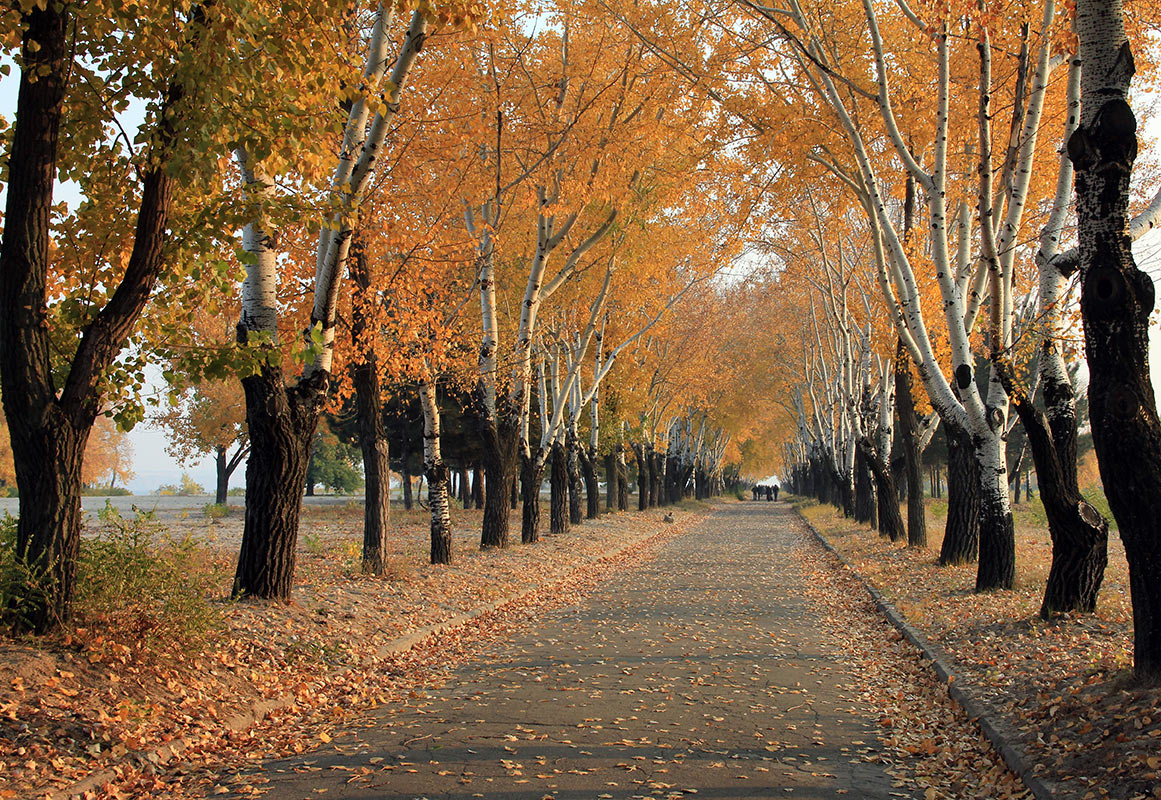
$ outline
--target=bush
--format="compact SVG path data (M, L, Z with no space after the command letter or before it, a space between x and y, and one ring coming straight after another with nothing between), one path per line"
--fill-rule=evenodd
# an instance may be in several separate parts
M180 480L180 484L166 484L159 487L154 493L164 496L182 496L184 497L202 495L206 494L204 487L198 483L187 473L183 472Z
M101 626L115 630L138 643L142 649L160 652L172 648L187 651L203 647L221 628L220 616L209 599L213 584L203 548L187 536L179 540L168 536L152 511L146 512L134 507L133 519L124 518L110 503L98 514L103 524L99 534L82 542L78 573L77 608L79 615L101 618Z
M129 496L133 493L126 488L122 487L96 486L82 487L82 495L87 496Z
M35 596L35 587L37 583L36 576L16 559L17 531L17 519L6 512L0 522L0 619L6 627L15 625L23 614L22 604L31 596Z
M212 503L204 506L204 513L207 518L214 522L218 521L231 513L231 507L226 503Z

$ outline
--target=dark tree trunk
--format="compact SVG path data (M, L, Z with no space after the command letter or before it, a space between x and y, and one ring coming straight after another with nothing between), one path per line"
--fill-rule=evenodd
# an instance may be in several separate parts
M469 469L466 462L460 467L459 478L459 499L463 505L464 509L471 509L474 503L474 497L471 491L471 481L469 475Z
M607 455L605 459L606 495L606 510L610 512L615 511L617 507L618 487L618 475L616 446Z
M554 534L560 534L569 532L569 485L566 448L559 441L552 444L550 474L550 489L551 493L550 510L550 532Z
M78 430L59 413L53 413L39 425L31 424L32 419L14 417L5 392L13 457L20 491L17 527L17 558L34 579L19 588L19 600L8 608L17 627L37 633L46 633L67 620L75 589L76 569L82 528L81 487L83 453L92 422Z
M215 503L219 505L226 505L228 498L228 486L230 474L228 467L229 462L226 448L220 445L215 447L215 471L216 475L215 488Z
M1056 613L1075 611L1094 612L1107 561L1108 523L1081 495L1076 481L1075 454L1072 465L1066 466L1062 461L1062 451L1075 453L1075 426L1070 433L1062 430L1062 447L1058 449L1052 441L1052 433L1046 416L1025 401L1016 405L1031 447L1041 488L1041 495L1053 544L1053 557L1040 615L1046 619Z
M518 508L519 494L519 489L517 477L515 474L510 482L510 502L509 506L510 510L514 510Z
M638 477L637 481L638 487L638 511L644 511L649 505L649 489L651 485L651 480L648 460L642 444L633 444L633 450L637 467Z
M1005 505L1007 500L1007 485L1005 480L1000 488L1001 497L981 486L979 510L979 546L976 591L984 591L1015 588L1015 559L1014 524L1011 512Z
M870 468L863 447L857 447L855 457L855 489L854 518L856 522L867 523L875 530L877 520L873 519L875 508L875 499Z
M971 563L977 560L979 543L980 483L977 473L978 468L969 436L966 432L956 430L945 424L945 432L948 443L948 505L946 527L939 561L940 565L955 565Z
M624 445L618 446L616 462L617 500L617 507L618 511L627 511L629 508L629 492L628 467L625 460Z
M389 445L382 422L381 397L377 367L373 353L367 351L364 355L365 361L353 368L353 379L356 395L356 410L359 441L364 466L365 490L362 570L364 574L382 575L386 570L386 544L389 525L390 489Z
M450 513L450 470L441 460L433 464L425 464L424 475L429 486L430 534L430 564L448 564L452 562L452 531Z
M485 490L483 470L478 466L474 466L472 470L470 486L471 502L472 506L477 510L485 508Z
M352 336L355 346L362 351L362 361L352 366L352 378L355 391L357 428L364 469L365 487L362 569L363 574L382 575L386 572L386 540L389 524L390 502L390 479L389 446L383 422L378 360L371 342L374 333L372 321L368 318L365 303L355 302L352 311ZM353 238L348 265L355 284L365 297L371 290L372 278L361 233L356 231Z
M566 437L567 455L567 464L569 488L569 519L571 524L576 525L581 524L584 518L581 503L582 490L583 484L580 466L580 446L575 433L570 430Z
M259 372L242 380L247 406L247 421L251 451L246 470L246 509L243 535L232 595L284 600L289 599L293 582L299 521L310 447L325 397L326 380L324 375L289 388L284 385L281 369L264 364Z
M889 469L866 439L860 439L857 444L866 464L876 483L878 502L877 510L880 534L888 538L893 542L901 542L907 537L898 504L894 479Z
M540 522L540 490L543 478L543 465L537 466L538 453L534 453L532 458L521 456L521 493L523 506L522 511L522 542L526 544L538 542L540 538L539 526Z
M915 410L913 392L913 380L910 370L911 362L905 344L900 340L897 344L894 376L895 380L896 409L899 421L900 445L903 452L906 487L907 517L907 539L909 547L927 547L927 541L921 452L919 446L917 416Z
M401 464L400 471L402 494L404 509L408 511L412 510L414 503L412 480L409 468L410 456L410 450L408 441L408 437L405 423L403 434L401 438Z
M1148 367L1148 323L1155 302L1153 281L1136 267L1127 234L1129 181L1137 150L1135 117L1127 102L1128 87L1135 68L1124 29L1120 3L1081 0L1076 7L1081 59L1087 65L1082 78L1081 124L1068 142L1068 153L1076 169L1078 232L1086 354L1090 370L1089 397L1093 438L1103 483L1128 559L1134 622L1134 668L1140 677L1161 678L1161 429Z
M484 515L481 539L481 548L504 547L508 546L511 483L515 478L518 454L517 447L519 428L515 415L501 412L495 421L481 419L481 431L484 456L484 468L486 487L484 502Z
M582 447L579 452L580 456L586 496L586 519L596 519L600 517L601 508L599 484L596 467L598 457L595 449L586 450Z
M663 455L650 448L648 455L651 464L650 473L650 506L655 507L664 505L666 501L663 492L665 473L665 461Z
M855 508L855 496L854 475L844 475L831 470L831 477L838 490L837 493L840 499L841 507L844 517L851 518L854 516Z

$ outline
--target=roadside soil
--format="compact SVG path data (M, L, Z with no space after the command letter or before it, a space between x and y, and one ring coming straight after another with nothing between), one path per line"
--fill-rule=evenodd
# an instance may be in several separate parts
M1161 687L1142 685L1131 677L1132 639L1127 569L1123 548L1115 533L1109 535L1109 562L1095 615L1068 614L1049 621L1040 620L1039 609L1051 559L1051 542L1037 504L1016 506L1017 586L1014 590L975 594L975 565L942 568L937 563L944 521L928 513L928 548L912 549L888 541L830 508L796 497L795 504L816 529L925 636L945 650L962 682L1008 724L1034 770L1062 800L1145 800L1161 797Z

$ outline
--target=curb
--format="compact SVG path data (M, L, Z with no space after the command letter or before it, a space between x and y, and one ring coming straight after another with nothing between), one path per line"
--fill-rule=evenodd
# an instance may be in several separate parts
M464 625L510 604L516 603L550 586L568 579L584 568L619 556L628 550L661 535L676 533L699 521L695 513L684 525L663 528L642 538L631 542L618 549L595 556L566 573L554 579L541 582L518 593L489 602L443 621L419 628L379 647L374 654L377 659L406 652L427 638ZM183 736L163 743L146 750L130 752L121 757L119 762L64 788L49 791L42 795L46 800L72 800L120 778L125 767L151 765L159 767L171 761L192 745L205 741L203 736ZM218 728L219 734L238 733L261 721L272 713L293 706L296 699L292 694L255 701L238 713L224 719ZM342 667L332 671L331 675L340 674L349 667Z
M889 601L795 508L794 512L818 542L828 551L863 585L877 608L905 639L919 650L923 658L931 662L933 671L946 686L951 699L961 707L970 720L978 724L982 733L1010 770L1020 778L1036 800L1056 800L1056 796L1048 784L1032 771L1021 748L1000 730L1004 725L988 709L986 705L965 688L950 666L951 660L943 649L925 639Z

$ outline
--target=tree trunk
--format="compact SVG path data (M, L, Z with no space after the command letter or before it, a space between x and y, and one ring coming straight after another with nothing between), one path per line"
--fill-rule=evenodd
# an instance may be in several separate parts
M569 497L569 485L566 448L558 441L552 444L550 476L551 501L550 506L550 531L554 534L560 534L569 532L569 515L568 511Z
M540 521L540 490L543 479L543 464L539 462L538 454L534 453L531 458L522 456L521 461L522 534L522 542L528 544L540 541L539 525Z
M468 467L466 462L460 467L459 478L459 498L463 505L464 509L471 509L474 503L474 498L471 491L471 484Z
M486 491L484 475L484 470L478 465L472 468L470 487L470 492L471 506L478 510L484 509L486 501Z
M893 542L899 542L907 538L899 508L893 476L886 465L865 439L859 439L858 445L869 470L872 474L877 488L878 515L880 535L887 537Z
M581 446L580 451L581 464L586 496L586 519L598 519L601 511L601 500L596 465L598 456L595 450L591 449L587 451Z
M435 385L432 381L424 379L420 385L420 396L424 417L424 476L428 485L428 504L430 516L430 564L447 564L452 562L452 534L449 491L450 473L443 460L440 441L441 423Z
M507 414L500 414L495 425L482 425L485 481L484 514L480 548L507 547L509 540L510 494L517 464L519 424L515 417Z
M650 507L657 507L665 504L665 498L663 492L665 473L665 461L663 455L650 448L648 455L651 463L650 474L651 481L650 490Z
M1068 144L1068 153L1075 166L1080 264L1082 279L1081 305L1090 375L1089 395L1092 430L1102 480L1128 559L1134 622L1134 668L1139 677L1161 677L1161 429L1148 368L1148 323L1155 301L1152 281L1134 263L1128 236L1129 179L1137 148L1135 119L1126 99L1134 64L1124 31L1122 4L1117 0L1078 0L1076 25L1083 64L1081 122Z
M389 524L390 502L390 478L389 445L383 423L378 361L373 345L374 325L363 302L354 302L352 312L352 337L354 345L362 352L362 361L352 365L352 380L355 390L357 430L364 468L365 486L362 570L363 574L382 575L386 572L386 540ZM353 239L348 266L357 287L365 294L371 291L372 279L362 235L356 230Z
M400 474L402 494L404 509L408 511L412 510L414 502L412 479L409 468L410 454L406 422L403 427L403 433L401 439L401 461Z
M617 452L617 447L615 445L606 456L605 461L606 493L606 510L613 513L617 508L618 490L619 486L618 479Z
M919 447L918 424L913 395L913 382L908 351L900 339L897 344L895 364L895 385L896 409L899 420L900 442L904 458L904 469L906 484L907 520L907 539L909 547L927 547L927 542L921 453Z
M867 463L867 457L862 447L856 449L855 460L855 487L854 518L856 522L871 524L872 531L876 529L876 522L873 518L876 503L872 481L871 469Z
M1053 557L1040 614L1045 620L1057 613L1075 611L1094 612L1107 561L1108 523L1081 495L1077 486L1075 469L1065 469L1060 457L1060 451L1052 439L1052 431L1046 416L1026 401L1016 405L1028 437L1040 484L1042 497L1053 545ZM1075 427L1072 428L1072 450L1075 454ZM1062 449L1067 452L1070 448L1066 442Z
M226 447L219 445L215 447L215 471L216 475L215 488L215 503L219 505L225 505L228 500L228 486L230 474L228 470L228 460Z
M381 396L377 367L373 354L367 352L363 363L354 366L353 379L356 396L357 427L364 468L365 488L362 569L364 574L383 575L386 569L386 551L389 522L390 496L389 444L382 423Z
M182 85L168 84L145 164L132 248L121 282L104 288L112 294L82 331L67 372L52 369L47 294L54 184L57 177L61 117L73 56L69 47L69 4L31 4L18 7L22 34L20 80L6 173L7 195L0 255L0 381L19 495L16 560L31 578L14 587L10 606L16 627L44 634L67 619L74 591L81 527L80 492L84 449L102 401L101 376L119 355L151 295L161 269L172 200L173 178L168 168L180 136ZM195 12L190 44L198 38L203 15Z
M293 581L300 512L309 454L325 395L325 373L319 373L321 379L307 380L289 388L284 385L281 369L266 364L257 373L242 379L247 405L247 420L251 450L246 472L247 491L244 530L232 593L233 597L250 596L267 599L289 600Z
M971 563L977 559L979 543L980 483L977 474L978 468L967 433L956 430L945 424L945 432L948 443L948 504L946 526L939 561L941 565L955 565Z
M13 457L19 491L19 517L17 521L17 560L29 573L30 580L18 589L19 597L11 601L8 609L17 627L39 634L48 632L67 620L75 589L76 571L82 528L81 494L83 454L92 423L78 430L55 409L38 425L30 418L13 416L6 391L5 399Z
M633 444L632 448L634 453L638 474L637 485L638 483L638 511L644 511L649 505L649 488L651 484L651 479L649 473L648 460L641 444Z
M580 444L574 430L570 430L566 436L568 481L569 481L569 519L571 524L578 525L582 523L584 518L581 502L583 484L580 465Z
M617 492L617 507L618 511L627 511L629 508L629 499L630 495L629 491L628 468L625 455L625 449L623 445L619 445L617 449L616 468Z
M1015 547L1014 526L1009 500L1003 442L997 432L989 436L976 437L974 449L978 464L978 476L980 480L979 541L976 592L1000 589L1012 589L1015 585Z

